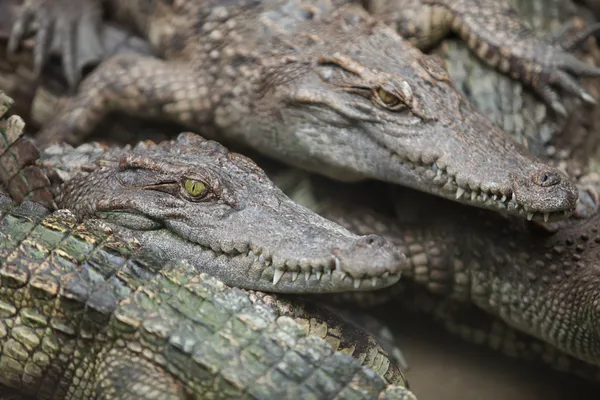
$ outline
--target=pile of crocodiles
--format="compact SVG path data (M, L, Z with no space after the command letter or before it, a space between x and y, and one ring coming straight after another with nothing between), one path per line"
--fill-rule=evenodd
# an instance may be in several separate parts
M405 307L427 314L464 339L593 380L600 380L600 179L597 174L600 120L600 48L596 45L598 3L575 4L556 0L385 0L357 2L330 0L141 1L137 0L0 0L0 105L0 180L0 385L0 399L184 399L197 398L416 399L402 373L393 344L369 332L343 310L349 307Z

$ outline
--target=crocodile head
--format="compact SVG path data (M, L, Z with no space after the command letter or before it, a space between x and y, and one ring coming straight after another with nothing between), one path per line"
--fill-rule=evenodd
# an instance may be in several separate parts
M253 125L255 129L248 139L254 147L285 162L342 180L372 178L409 186L433 194L479 207L503 211L511 215L538 220L555 220L564 218L573 212L578 196L576 188L563 173L537 159L472 106L453 86L443 63L438 57L425 55L400 37L391 29L381 25L360 23L360 17L334 19L325 30L318 30L308 39L298 34L293 44L298 50L290 50L289 55L269 66L268 81L259 93Z
M404 257L391 243L375 235L359 236L293 202L280 191L254 162L239 154L228 152L223 146L190 133L183 133L175 140L157 145L151 142L141 143L135 147L108 151L79 173L67 179L64 171L58 173L66 182L58 189L57 200L58 207L69 208L79 216L103 218L120 229L131 230L144 247L153 248L167 260L185 259L194 264L199 271L210 273L230 285L251 289L279 292L330 292L354 290L370 290L390 285L398 281ZM76 169L86 158L71 149L73 154L52 167L58 172L57 164ZM61 147L51 147L43 154L56 157ZM91 152L92 145L85 145L80 148Z

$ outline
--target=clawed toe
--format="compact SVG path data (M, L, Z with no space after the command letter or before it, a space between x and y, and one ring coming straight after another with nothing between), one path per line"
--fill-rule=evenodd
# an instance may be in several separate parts
M64 74L71 90L74 91L81 79L81 70L92 61L102 60L103 54L100 37L101 10L97 2L81 2L74 0L65 0L48 3L38 0L27 0L23 6L19 17L12 28L7 47L9 57L13 55L18 51L22 41L34 32L36 40L34 50L34 74L39 77L51 53L56 53L61 56Z

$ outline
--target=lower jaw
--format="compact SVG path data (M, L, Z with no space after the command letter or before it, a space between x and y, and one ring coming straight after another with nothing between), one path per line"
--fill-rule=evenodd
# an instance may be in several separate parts
M332 265L329 270L306 272L298 270L297 274L293 271L287 270L277 279L277 283L273 284L275 270L268 260L261 261L261 257L251 252L231 254L217 252L208 247L185 240L173 232L166 229L161 229L152 231L132 232L142 244L142 248L155 249L156 253L165 261L180 260L186 260L199 272L203 272L213 276L228 285L250 290L258 290L270 292L291 293L323 293L366 290L371 290L389 286L397 282L400 278L400 269L397 274L378 277L370 277L362 279L355 279L339 270L339 266Z
M516 201L513 194L509 197L505 196L485 194L479 191L455 190L444 190L440 188L434 193L447 199L471 206L489 210L495 211L516 217L523 218L529 221L544 222L555 222L563 220L569 217L576 209L572 209L549 212L531 212L526 210L520 205Z

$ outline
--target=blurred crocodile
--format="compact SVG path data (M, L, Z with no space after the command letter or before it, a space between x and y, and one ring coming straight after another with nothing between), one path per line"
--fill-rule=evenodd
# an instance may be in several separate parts
M510 139L457 93L439 59L425 55L356 4L326 1L240 0L229 3L184 1L171 3L109 2L118 20L128 20L148 38L155 52L169 61L147 56L119 55L103 63L84 82L63 113L43 129L37 139L42 146L64 139L76 144L112 110L177 121L212 138L242 144L283 162L342 180L376 179L406 185L449 199L530 219L545 220L566 218L574 209L578 192L565 175L529 154L524 147ZM598 75L600 70L587 65L559 47L534 37L501 3L479 0L477 7L465 10L466 2L429 2L421 9L437 22L453 22L485 58L528 82L556 107L551 84L592 100L569 73ZM97 2L85 1L66 7L70 0L49 2L27 1L20 22L16 24L9 47L14 48L30 19L41 18L48 28L58 19L84 15L79 21L88 21ZM507 39L516 40L511 46L499 48L489 40L485 27L496 29L505 23ZM389 15L390 4L372 5L372 13ZM41 29L38 43L42 48L50 41L50 31ZM497 16L499 25L481 23L478 17ZM416 10L413 4L399 4L395 10ZM416 29L417 36L432 30ZM38 53L37 62L46 59Z

